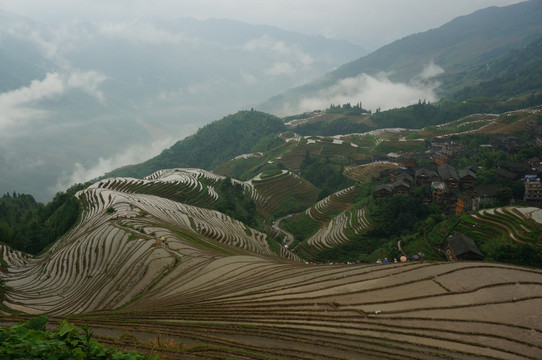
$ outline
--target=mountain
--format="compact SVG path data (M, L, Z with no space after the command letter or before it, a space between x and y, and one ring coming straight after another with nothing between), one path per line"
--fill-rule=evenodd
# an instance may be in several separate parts
M0 162L3 168L0 178L0 194L14 191L34 194L41 202L51 198L55 193L77 182L83 182L120 166L144 161L218 117L250 106L284 89L307 82L336 67L365 53L359 46L318 36L307 36L267 26L256 26L223 19L199 20L187 18L165 19L145 18L123 23L73 23L54 25L41 24L6 12L0 12L0 80L0 104L2 108L0 119Z
M280 358L342 359L361 358L536 358L540 349L540 321L535 315L541 301L542 271L535 268L488 261L447 262L440 250L452 228L470 234L486 254L512 257L514 249L522 249L516 259L524 266L540 262L540 209L518 205L492 208L445 219L416 197L423 196L423 190L409 198L374 199L376 177L386 180L394 170L405 172L397 163L382 161L344 167L347 162L400 150L425 152L425 140L437 135L476 146L487 140L488 134L510 134L524 131L533 122L542 124L541 107L502 114L476 114L441 126L415 131L392 129L338 136L297 136L291 129L274 135L280 141L266 150L229 159L218 167L224 172L241 167L249 179L243 181L214 172L191 168L161 169L143 178L113 177L102 179L74 194L81 207L80 219L64 236L35 258L0 243L2 323L9 323L31 315L46 313L57 321L67 318L78 325L87 324L93 333L110 346L135 348L171 358L221 358L234 354L247 359ZM343 174L357 181L356 185L343 188L317 201L318 188L306 180L317 168L321 172L313 178L330 178L343 166ZM259 118L273 125L275 117L257 112L245 112L208 125L206 132L237 128L239 119ZM355 255L366 264L329 262L330 251L335 258ZM542 148L531 145L513 155L515 160L531 155ZM257 216L250 227L238 212L240 205ZM470 155L469 163L491 159L491 150ZM420 248L426 253L422 261L406 260L406 255L415 256ZM375 263L375 259L387 257L387 264ZM479 177L490 175L478 170ZM337 116L332 112L318 116Z
M270 99L259 108L265 111L280 114L290 111L299 112L315 110L311 105L321 103L321 98L327 98L324 107L338 99L343 103L349 102L356 103L361 101L365 104L370 103L361 96L371 99L371 90L377 91L389 82L408 85L414 95L433 97L433 101L443 96L447 96L469 84L468 79L457 84L457 74L486 63L514 49L522 48L532 41L542 36L542 25L539 20L542 15L542 0L532 0L504 7L490 7L456 19L438 28L421 33L411 35L384 46L370 54L342 66L315 81L288 91ZM374 99L368 108L386 107L384 100ZM394 96L394 88L381 94L381 98ZM367 77L378 83L380 88L366 80ZM415 90L425 90L416 94ZM409 104L403 102L401 106ZM352 82L358 86L350 85ZM414 98L411 103L418 100Z

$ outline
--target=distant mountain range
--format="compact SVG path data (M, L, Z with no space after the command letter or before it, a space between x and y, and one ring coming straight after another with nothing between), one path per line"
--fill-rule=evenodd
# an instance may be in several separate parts
M73 183L97 176L118 166L146 160L178 139L191 134L199 127L223 115L262 101L284 89L304 83L367 52L361 48L344 41L330 40L320 36L307 36L268 26L256 26L230 20L214 19L203 21L189 18L169 19L146 18L127 23L73 23L54 26L37 23L13 14L0 11L0 103L2 110L0 117L0 160L3 170L0 176L0 193L15 191L33 194L42 201Z
M542 35L542 0L532 0L504 7L490 7L465 16L461 16L438 28L405 37L381 48L370 54L348 63L328 73L319 79L299 87L294 88L272 98L261 106L262 110L274 113L284 113L293 109L299 112L315 109L302 106L303 102L309 105L314 103L324 95L332 101L340 92L342 101L355 103L366 100L355 96L363 92L359 87L370 86L362 82L348 93L340 88L346 79L356 79L363 75L384 79L391 82L406 84L415 89L426 88L432 85L435 91L435 99L447 96L467 85L472 85L468 78L462 78L458 81L458 74L488 62L515 49L521 48Z

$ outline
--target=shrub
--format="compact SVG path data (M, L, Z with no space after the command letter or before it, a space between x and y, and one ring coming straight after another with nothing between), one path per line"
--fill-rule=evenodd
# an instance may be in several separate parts
M103 359L130 360L149 359L148 356L135 352L126 353L104 347L92 338L92 333L85 324L82 330L64 320L57 329L53 331L46 330L47 316L43 315L23 323L16 324L11 327L0 327L0 359L7 359ZM160 359L154 356L150 359Z

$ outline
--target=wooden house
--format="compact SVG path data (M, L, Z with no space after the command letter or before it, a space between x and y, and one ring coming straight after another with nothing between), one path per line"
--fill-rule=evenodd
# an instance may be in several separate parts
M458 174L454 167L453 167L448 164L444 164L439 166L438 166L437 170L439 175L441 179L446 185L449 189L453 190L459 188L459 183L460 183Z
M463 234L459 233L451 236L447 239L448 245L448 249L451 255L454 260L479 260L483 259L483 255L473 240Z
M390 197L393 196L394 190L393 185L391 184L384 184L376 186L375 191L375 197L378 198Z

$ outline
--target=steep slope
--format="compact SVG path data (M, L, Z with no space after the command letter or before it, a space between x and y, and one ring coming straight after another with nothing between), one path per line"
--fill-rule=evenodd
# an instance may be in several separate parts
M180 174L163 177L157 174L152 181L127 178L111 178L97 183L77 195L85 206L81 222L61 240L56 243L40 258L27 258L7 250L4 245L0 245L6 262L10 266L5 277L8 285L15 290L6 295L5 305L14 309L30 313L42 313L65 314L119 307L149 289L159 277L171 271L181 263L230 255L245 254L268 256L273 254L267 242L267 236L219 212L179 203L154 195L134 194L134 190L141 186L161 188L171 183L201 186L191 178ZM297 259L293 254L283 251L284 255Z
M219 213L175 202L153 195L132 193L134 189L193 180L187 173L206 175L195 170L159 172L145 179L115 178L103 180L78 194L86 209L82 222L40 258L29 258L0 246L0 253L10 266L2 275L9 287L2 305L29 314L48 313L58 319L67 316L77 324L87 324L102 342L114 346L127 346L177 359L216 359L232 356L247 359L277 358L294 359L401 359L405 358L428 359L536 359L542 348L542 318L538 310L542 303L542 271L514 266L476 262L464 263L435 263L421 262L357 265L310 265L273 256L266 244L265 236ZM310 211L312 217L324 212L326 207L343 208L351 194L349 190L334 196L344 198L322 203ZM0 320L10 322L13 318L4 314ZM156 338L154 346L143 339Z
M253 151L266 136L275 135L286 129L281 120L273 115L255 111L241 111L213 122L199 129L195 134L177 142L171 147L165 150L159 155L140 164L128 166L115 170L105 175L107 177L122 176L141 177L164 168L185 167L195 167L205 169L210 169L220 163L239 155ZM266 150L266 143L260 145Z
M266 111L279 113L286 108L296 108L294 105L304 98L310 97L342 80L364 74L374 76L380 73L386 73L388 78L393 81L404 83L414 80L418 82L426 80L422 74L423 69L434 63L445 72L437 78L442 82L440 90L448 92L455 91L468 84L468 81L458 84L456 74L472 67L484 64L514 49L522 48L542 35L542 25L539 20L542 16L542 0L532 0L504 7L490 7L466 16L459 17L438 28L405 37L381 48L368 55L340 67L318 80L288 91L270 99L261 108Z

